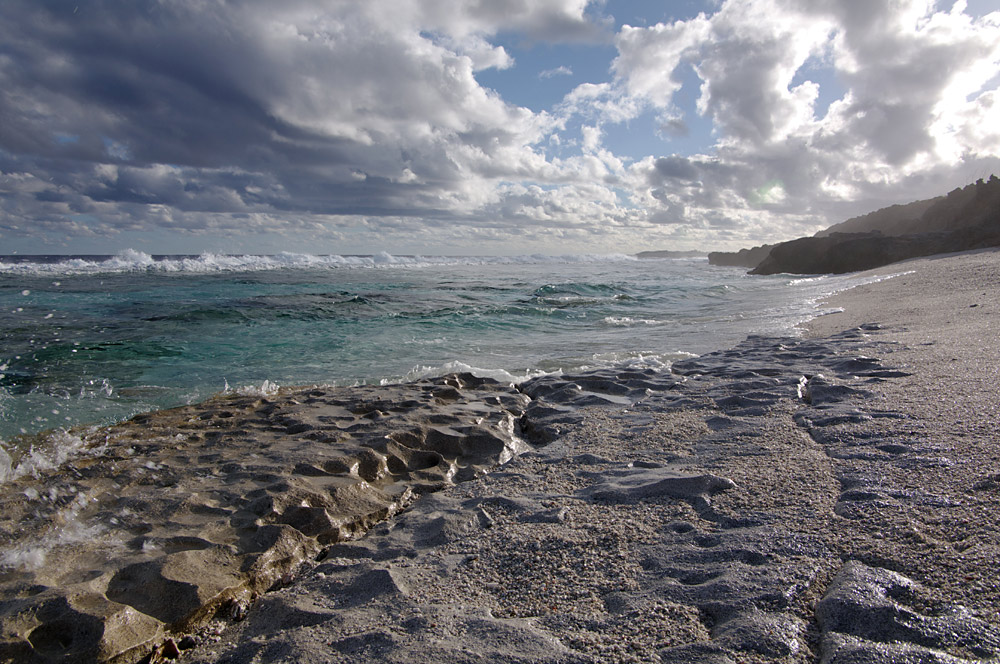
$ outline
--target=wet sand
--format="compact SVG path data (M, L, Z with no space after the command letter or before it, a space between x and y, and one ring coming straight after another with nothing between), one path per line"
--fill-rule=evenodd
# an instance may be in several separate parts
M310 494L280 488L309 478L321 485L338 471L361 480L364 467L317 458L307 443L331 434L326 410L308 411L303 395L275 401L281 417L254 401L245 416L218 404L184 413L186 423L209 411L215 425L253 440L266 428L276 441L298 436L297 464L246 478L234 468L229 483L264 483L233 491L233 499L177 503L201 531L200 542L158 532L133 536L130 555L154 557L73 581L76 594L68 597L37 579L6 576L3 608L3 661L71 661L72 644L57 636L98 600L119 606L100 627L117 626L122 661L172 659L193 662L825 662L967 662L1000 657L1000 586L993 574L1000 546L1000 447L996 442L1000 361L1000 252L916 260L880 269L881 274L906 274L839 294L828 303L845 311L817 318L802 338L750 338L736 348L677 363L671 374L604 372L531 381L510 392L498 384L425 386L425 400L474 405L492 399L495 409L453 408L450 423L436 423L409 398L396 397L408 429L424 431L422 440L400 435L377 450L392 481L367 483L408 508L356 539ZM162 590L194 586L189 613L150 617L137 597L151 580ZM381 440L373 423L392 409L340 407L339 431L359 426ZM477 427L489 453L469 462L455 449L462 426ZM207 568L231 571L230 586L208 591L194 579ZM232 532L208 531L205 506L222 511ZM112 652L111 641L78 629L78 645L88 638ZM284 533L266 546L248 532ZM486 474L487 467L520 450L529 450ZM502 433L509 414L517 421L511 439Z

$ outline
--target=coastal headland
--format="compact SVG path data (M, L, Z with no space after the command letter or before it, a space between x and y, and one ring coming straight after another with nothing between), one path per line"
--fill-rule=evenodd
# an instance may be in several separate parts
M879 269L885 279L838 294L824 305L839 310L813 320L800 338L751 337L731 349L677 362L670 372L611 370L539 378L514 386L463 375L388 387L287 389L272 395L239 395L146 415L108 428L76 431L82 452L61 469L13 479L1 487L0 662L158 661L206 662L823 662L972 662L1000 658L1000 584L994 574L1000 543L1000 447L996 442L1000 354L1000 251L917 259Z
M840 274L872 269L909 259L952 252L960 252L1000 246L1000 178L993 175L965 187L955 189L943 196L885 208L838 223L814 235L776 244L759 246L734 252L712 252L707 255L712 265L742 266L751 268L751 274L766 275L782 273L805 274Z

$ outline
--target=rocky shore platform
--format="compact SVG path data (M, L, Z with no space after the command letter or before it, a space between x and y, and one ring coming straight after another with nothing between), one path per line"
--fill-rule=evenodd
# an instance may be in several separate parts
M844 311L817 318L802 338L752 337L732 349L676 363L670 372L610 370L540 378L514 386L464 375L387 387L287 389L274 394L224 396L199 405L144 415L109 428L73 432L80 453L57 470L40 469L0 486L0 662L45 662L685 662L958 663L1000 659L1000 583L994 574L1000 546L1000 444L996 442L1000 356L1000 252L986 252L915 261L881 269L898 276L846 292L830 302Z

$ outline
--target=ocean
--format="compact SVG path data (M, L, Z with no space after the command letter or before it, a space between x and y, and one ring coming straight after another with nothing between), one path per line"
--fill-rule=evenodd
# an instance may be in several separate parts
M741 268L711 267L705 259L640 259L625 255L470 257L260 255L153 256L130 250L111 256L0 256L0 445L15 460L28 454L42 432L117 422L143 412L194 403L223 392L268 392L287 385L379 385L462 371L515 383L539 375L621 365L668 370L673 360L729 347L751 334L795 335L794 326L818 314L817 300L856 282L850 277L750 277Z

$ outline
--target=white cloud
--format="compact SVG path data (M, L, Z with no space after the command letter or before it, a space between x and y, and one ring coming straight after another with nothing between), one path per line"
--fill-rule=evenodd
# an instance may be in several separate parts
M629 96L643 99L661 109L671 109L673 96L681 87L681 82L674 78L674 73L684 61L695 58L710 35L711 23L703 14L688 21L678 21L671 24L659 24L646 28L624 26L615 39L619 54L613 64L613 69L624 84Z
M712 18L711 37L702 46L700 59L694 69L704 81L698 103L699 111L712 117L729 140L759 145L782 140L807 129L813 118L813 105L819 90L811 81L793 85L794 76L810 57L821 53L832 25L822 20L810 20L780 7L770 0L746 0L728 3Z
M608 80L582 82L549 112L531 112L479 84L480 71L521 66L498 36L511 33L528 42L609 43L603 3L584 0L468 2L457 0L310 1L209 3L192 0L147 5L121 1L66 10L60 4L7 0L0 29L0 224L8 233L99 234L160 228L221 235L247 228L276 233L310 232L334 240L363 236L460 243L505 237L585 241L589 237L648 245L642 234L701 243L716 237L735 244L798 234L886 203L908 200L961 185L1000 161L1000 12L973 20L959 4L938 13L930 0L900 0L891 3L848 0L726 0L716 12L646 28L623 26L612 42L619 49ZM608 127L652 113L668 135L682 135L693 125L678 97L690 67L701 79L696 108L715 128L701 155L679 156L651 135L649 155L628 159L607 149ZM578 74L569 64L540 72L541 78Z
M570 67L564 65L558 67L541 71L538 76L542 79L547 79L559 76L567 76L572 75L573 71Z
M601 131L600 127L594 126L583 126L581 129L583 140L582 147L585 152L595 152L600 148L601 142Z
M860 3L847 0L727 0L718 13L666 25L623 29L617 41L620 54L614 66L622 95L665 111L664 120L683 121L673 100L680 88L678 69L690 61L703 81L697 111L711 119L719 135L712 159L675 157L672 162L645 160L631 166L637 189L646 183L648 198L637 192L637 199L667 212L683 209L686 220L705 219L722 211L745 222L740 226L748 231L758 227L739 212L763 208L777 231L789 235L810 223L827 225L841 219L836 215L868 211L851 207L844 195L860 196L855 206L871 206L926 196L962 183L968 175L956 165L980 158L983 169L999 158L994 92L982 88L1000 72L1000 12L977 20L956 10L935 13L933 2ZM845 90L824 114L816 111L823 89L809 74L821 68ZM932 176L941 177L949 166L953 169L932 191L918 191ZM872 194L882 188L881 201Z
M598 9L601 3L590 0L493 0L486 2L469 2L461 0L375 0L363 3L342 3L363 5L372 17L392 18L392 23L407 22L424 30L433 30L459 37L478 34L493 35L502 30L518 32L538 41L589 41L599 38L603 29L603 22L597 14L589 15L588 10Z

